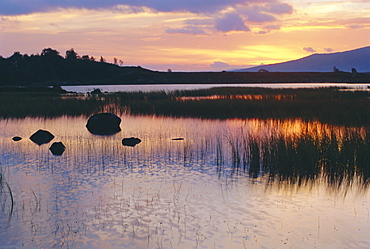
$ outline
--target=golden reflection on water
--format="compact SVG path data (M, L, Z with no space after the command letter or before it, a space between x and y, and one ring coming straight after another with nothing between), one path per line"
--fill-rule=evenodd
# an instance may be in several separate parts
M259 95L253 94L255 95L249 94L245 94L241 95L222 95L202 96L187 96L179 97L178 100L183 101L189 101L210 100L230 99L251 100L268 100L266 99L273 100L280 100L278 101L285 100L291 100L295 99L296 95Z
M363 138L366 134L366 128L362 127L353 127L339 126L324 124L318 121L314 121L308 122L301 119L294 119L280 120L270 119L266 120L256 119L229 119L225 121L229 127L233 130L239 130L257 137L274 136L292 137L293 136L309 135L315 137L321 138L325 135L327 136L331 135L335 135L339 139L344 137L349 132L354 132Z
M352 155L340 154L340 149L348 148L348 142L360 143L356 150L369 148L368 128L351 128L326 125L318 122L305 122L301 120L211 120L122 115L122 131L112 136L96 136L89 133L85 127L87 117L61 117L53 119L27 119L0 120L0 165L4 178L12 189L15 202L13 213L9 216L10 194L2 188L1 194L0 227L0 243L6 247L57 248L248 248L256 247L297 248L365 248L370 245L369 194L365 176L355 176L367 170L359 165L350 166L350 161L334 161L309 164L294 162L304 157L306 150L322 151L321 146L331 153L338 153L347 160ZM27 138L38 129L47 129L56 136L52 142L61 141L68 147L62 156L53 156L48 149L51 143L39 147ZM135 147L125 147L120 143L123 137L138 137L143 141ZM328 179L332 174L344 179L331 183ZM277 165L273 163L279 159L292 160L284 162L292 165ZM20 142L11 141L12 136L24 137ZM257 177L251 177L255 166L257 161ZM278 177L273 182L268 170ZM266 161L267 154L273 156L272 161ZM336 159L325 154L325 160ZM308 170L301 172L299 165ZM337 184L349 180L349 184ZM340 174L336 167L345 171Z

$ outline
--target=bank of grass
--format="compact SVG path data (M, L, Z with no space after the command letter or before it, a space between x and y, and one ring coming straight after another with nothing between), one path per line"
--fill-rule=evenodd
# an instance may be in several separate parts
M91 96L86 98L79 94L68 94L64 91L60 89L54 89L46 87L26 87L22 88L0 88L0 118L14 118L37 117L57 117L65 115L72 116L89 115L100 110L100 108L104 105L99 98Z
M181 91L177 91L170 93L160 92L148 94L144 93L118 93L111 96L117 99L120 106L126 106L132 114L150 114L180 117L191 117L217 119L238 118L272 118L276 119L299 118L306 120L318 120L327 123L336 124L361 125L368 126L370 123L370 92L366 91L346 91L345 89L335 88L297 89L277 89L255 88L230 87L228 88L214 88L207 90ZM217 99L204 99L181 100L182 97L193 97L195 96L199 97L214 96L223 96L223 98ZM235 96L244 96L242 95L257 96L260 98L242 99L244 98L236 99ZM280 100L279 96L284 96Z
M164 91L152 92L125 92L98 94L80 94L66 93L60 89L40 88L30 89L0 89L0 118L20 118L29 116L40 117L46 117L88 115L103 111L109 111L119 114L126 112L136 115L155 115L179 117L188 117L217 119L240 118L259 118L264 119L268 118L279 119L300 118L306 120L318 120L325 123L362 126L370 126L370 91L347 91L346 89L334 88L279 89L232 87L220 87L202 90L177 91L169 92ZM188 98L190 97L203 97L201 98Z

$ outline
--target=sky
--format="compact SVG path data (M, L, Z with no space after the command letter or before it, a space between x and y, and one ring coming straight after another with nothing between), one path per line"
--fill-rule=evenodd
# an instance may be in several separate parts
M0 55L7 58L17 51L28 55L40 53L45 48L57 49L63 57L66 51L72 48L80 55L89 55L98 58L103 57L109 62L113 62L115 58L122 60L124 66L141 66L152 70L167 71L216 71L237 69L266 64L271 64L301 58L314 53L325 53L340 52L370 46L370 0L185 0L33 0L0 0Z

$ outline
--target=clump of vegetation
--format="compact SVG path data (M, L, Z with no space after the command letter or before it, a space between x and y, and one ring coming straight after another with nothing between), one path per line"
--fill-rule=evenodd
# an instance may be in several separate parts
M342 134L338 134L334 131L330 131L326 134L322 134L322 131L317 131L304 132L303 134L291 136L285 136L281 134L272 134L266 137L260 138L253 137L247 134L241 137L233 138L229 141L232 160L232 166L235 171L243 171L248 173L249 177L254 178L266 177L268 184L279 183L286 183L293 186L305 186L316 182L321 179L327 184L328 188L335 190L343 189L347 189L352 186L355 182L365 189L370 185L370 136L369 131L362 131L343 128Z

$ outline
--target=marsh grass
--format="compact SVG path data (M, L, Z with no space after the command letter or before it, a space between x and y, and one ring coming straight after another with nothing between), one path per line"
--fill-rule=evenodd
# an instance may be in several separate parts
M287 183L288 185L300 187L308 185L322 179L330 189L338 189L342 188L347 189L356 183L365 189L370 185L370 135L368 131L361 136L358 132L346 129L340 137L334 131L328 134L320 135L317 133L306 133L289 137L277 134L273 134L268 137L263 138L254 138L247 134L245 137L229 138L229 144L232 166L235 171L239 171L246 172L250 178L255 179L261 177L267 178L267 184L280 183Z
M211 89L168 92L164 91L152 92L123 92L99 94L87 94L65 93L59 89L43 88L37 88L29 90L13 90L6 88L0 90L0 118L21 118L29 116L38 117L76 116L81 115L87 116L95 113L104 111L113 112L118 114L127 113L138 115L154 115L178 117L189 117L215 119L242 118L257 118L264 119L271 118L278 119L301 118L305 120L318 120L325 123L364 126L370 125L370 91L346 91L337 87L308 89L277 89L230 87L221 87ZM213 98L196 98L184 100L183 97L208 97ZM249 96L243 99L239 96Z

